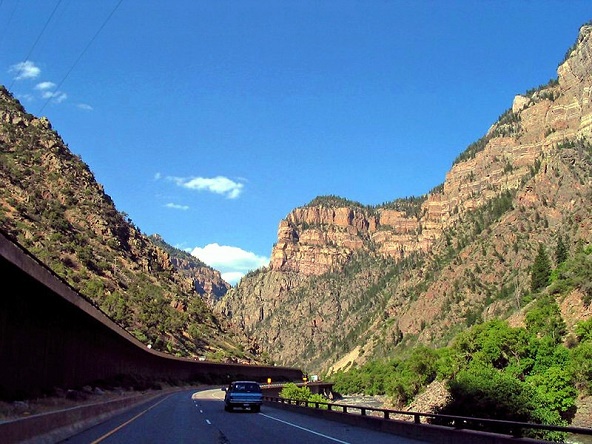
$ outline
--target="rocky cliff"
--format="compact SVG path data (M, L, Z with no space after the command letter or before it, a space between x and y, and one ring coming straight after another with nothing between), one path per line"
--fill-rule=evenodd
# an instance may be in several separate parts
M151 235L149 238L155 245L163 249L169 254L170 260L175 269L193 282L193 288L202 298L211 308L231 287L230 284L223 280L219 271L214 269L201 261L197 258L186 252L173 247L168 244L158 235Z
M277 242L273 248L269 267L248 275L216 305L216 311L228 318L235 328L249 336L278 363L311 366L313 371L327 368L347 353L358 360L419 341L427 343L444 343L453 333L480 319L509 316L520 311L529 288L528 274L539 243L546 245L550 252L559 237L569 239L570 249L591 241L592 185L591 181L592 101L592 26L582 26L576 43L557 70L558 78L516 97L510 107L491 127L487 133L458 156L442 185L416 200L398 200L373 208L334 197L320 197L304 207L294 209L279 225ZM576 316L588 316L583 305Z

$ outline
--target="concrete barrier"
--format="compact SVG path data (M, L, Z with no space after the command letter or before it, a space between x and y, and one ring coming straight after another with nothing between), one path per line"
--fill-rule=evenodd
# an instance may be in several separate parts
M382 418L307 407L293 404L274 402L263 400L265 405L328 420L366 428L399 436L435 444L527 444L541 443L545 441L523 438L517 438L512 436L427 424L418 424L410 421L386 420Z
M155 399L167 396L180 389L174 389L157 393L128 395L121 398L105 402L100 402L21 418L0 423L0 430L1 442L5 444L51 444L59 442L82 431L107 420L129 409Z
M138 381L149 386L152 381L197 384L223 384L233 379L251 379L263 382L270 378L276 381L301 381L302 373L300 369L274 366L256 366L227 363L205 362L175 357L149 349L113 321L43 264L12 240L0 232L0 274L4 279L2 284L4 289L0 295L0 400L30 399L52 392L57 388L68 389L103 383L116 387L121 381Z

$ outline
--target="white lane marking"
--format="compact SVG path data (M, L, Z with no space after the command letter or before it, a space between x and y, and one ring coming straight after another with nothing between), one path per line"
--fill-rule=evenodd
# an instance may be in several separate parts
M268 418L285 424L302 430L328 439L339 443L346 444L350 444L349 442L340 440L320 433L297 425L277 418L261 413L258 414Z
M206 418L206 423L209 425L211 425L211 422L207 419Z

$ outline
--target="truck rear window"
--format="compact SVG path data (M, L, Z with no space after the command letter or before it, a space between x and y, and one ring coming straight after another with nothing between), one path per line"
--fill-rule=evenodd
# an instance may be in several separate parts
M232 390L236 392L261 392L261 387L257 384L247 384L249 383L244 384L240 383L242 384L235 384Z

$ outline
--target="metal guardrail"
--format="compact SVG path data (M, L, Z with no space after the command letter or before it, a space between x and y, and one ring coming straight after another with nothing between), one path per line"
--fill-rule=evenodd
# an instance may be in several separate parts
M447 422L441 425L449 425L457 429L481 430L483 425L495 426L500 432L509 434L517 438L523 436L524 430L532 429L561 432L569 434L592 436L592 428L569 427L512 421L472 417L405 411L335 403L315 401L307 401L274 397L264 396L264 401L298 406L308 408L327 410L345 414L357 414L361 416L373 416L386 421L391 420L402 420L394 418L395 415L406 417L410 417L415 424L431 425L428 418L443 420Z

